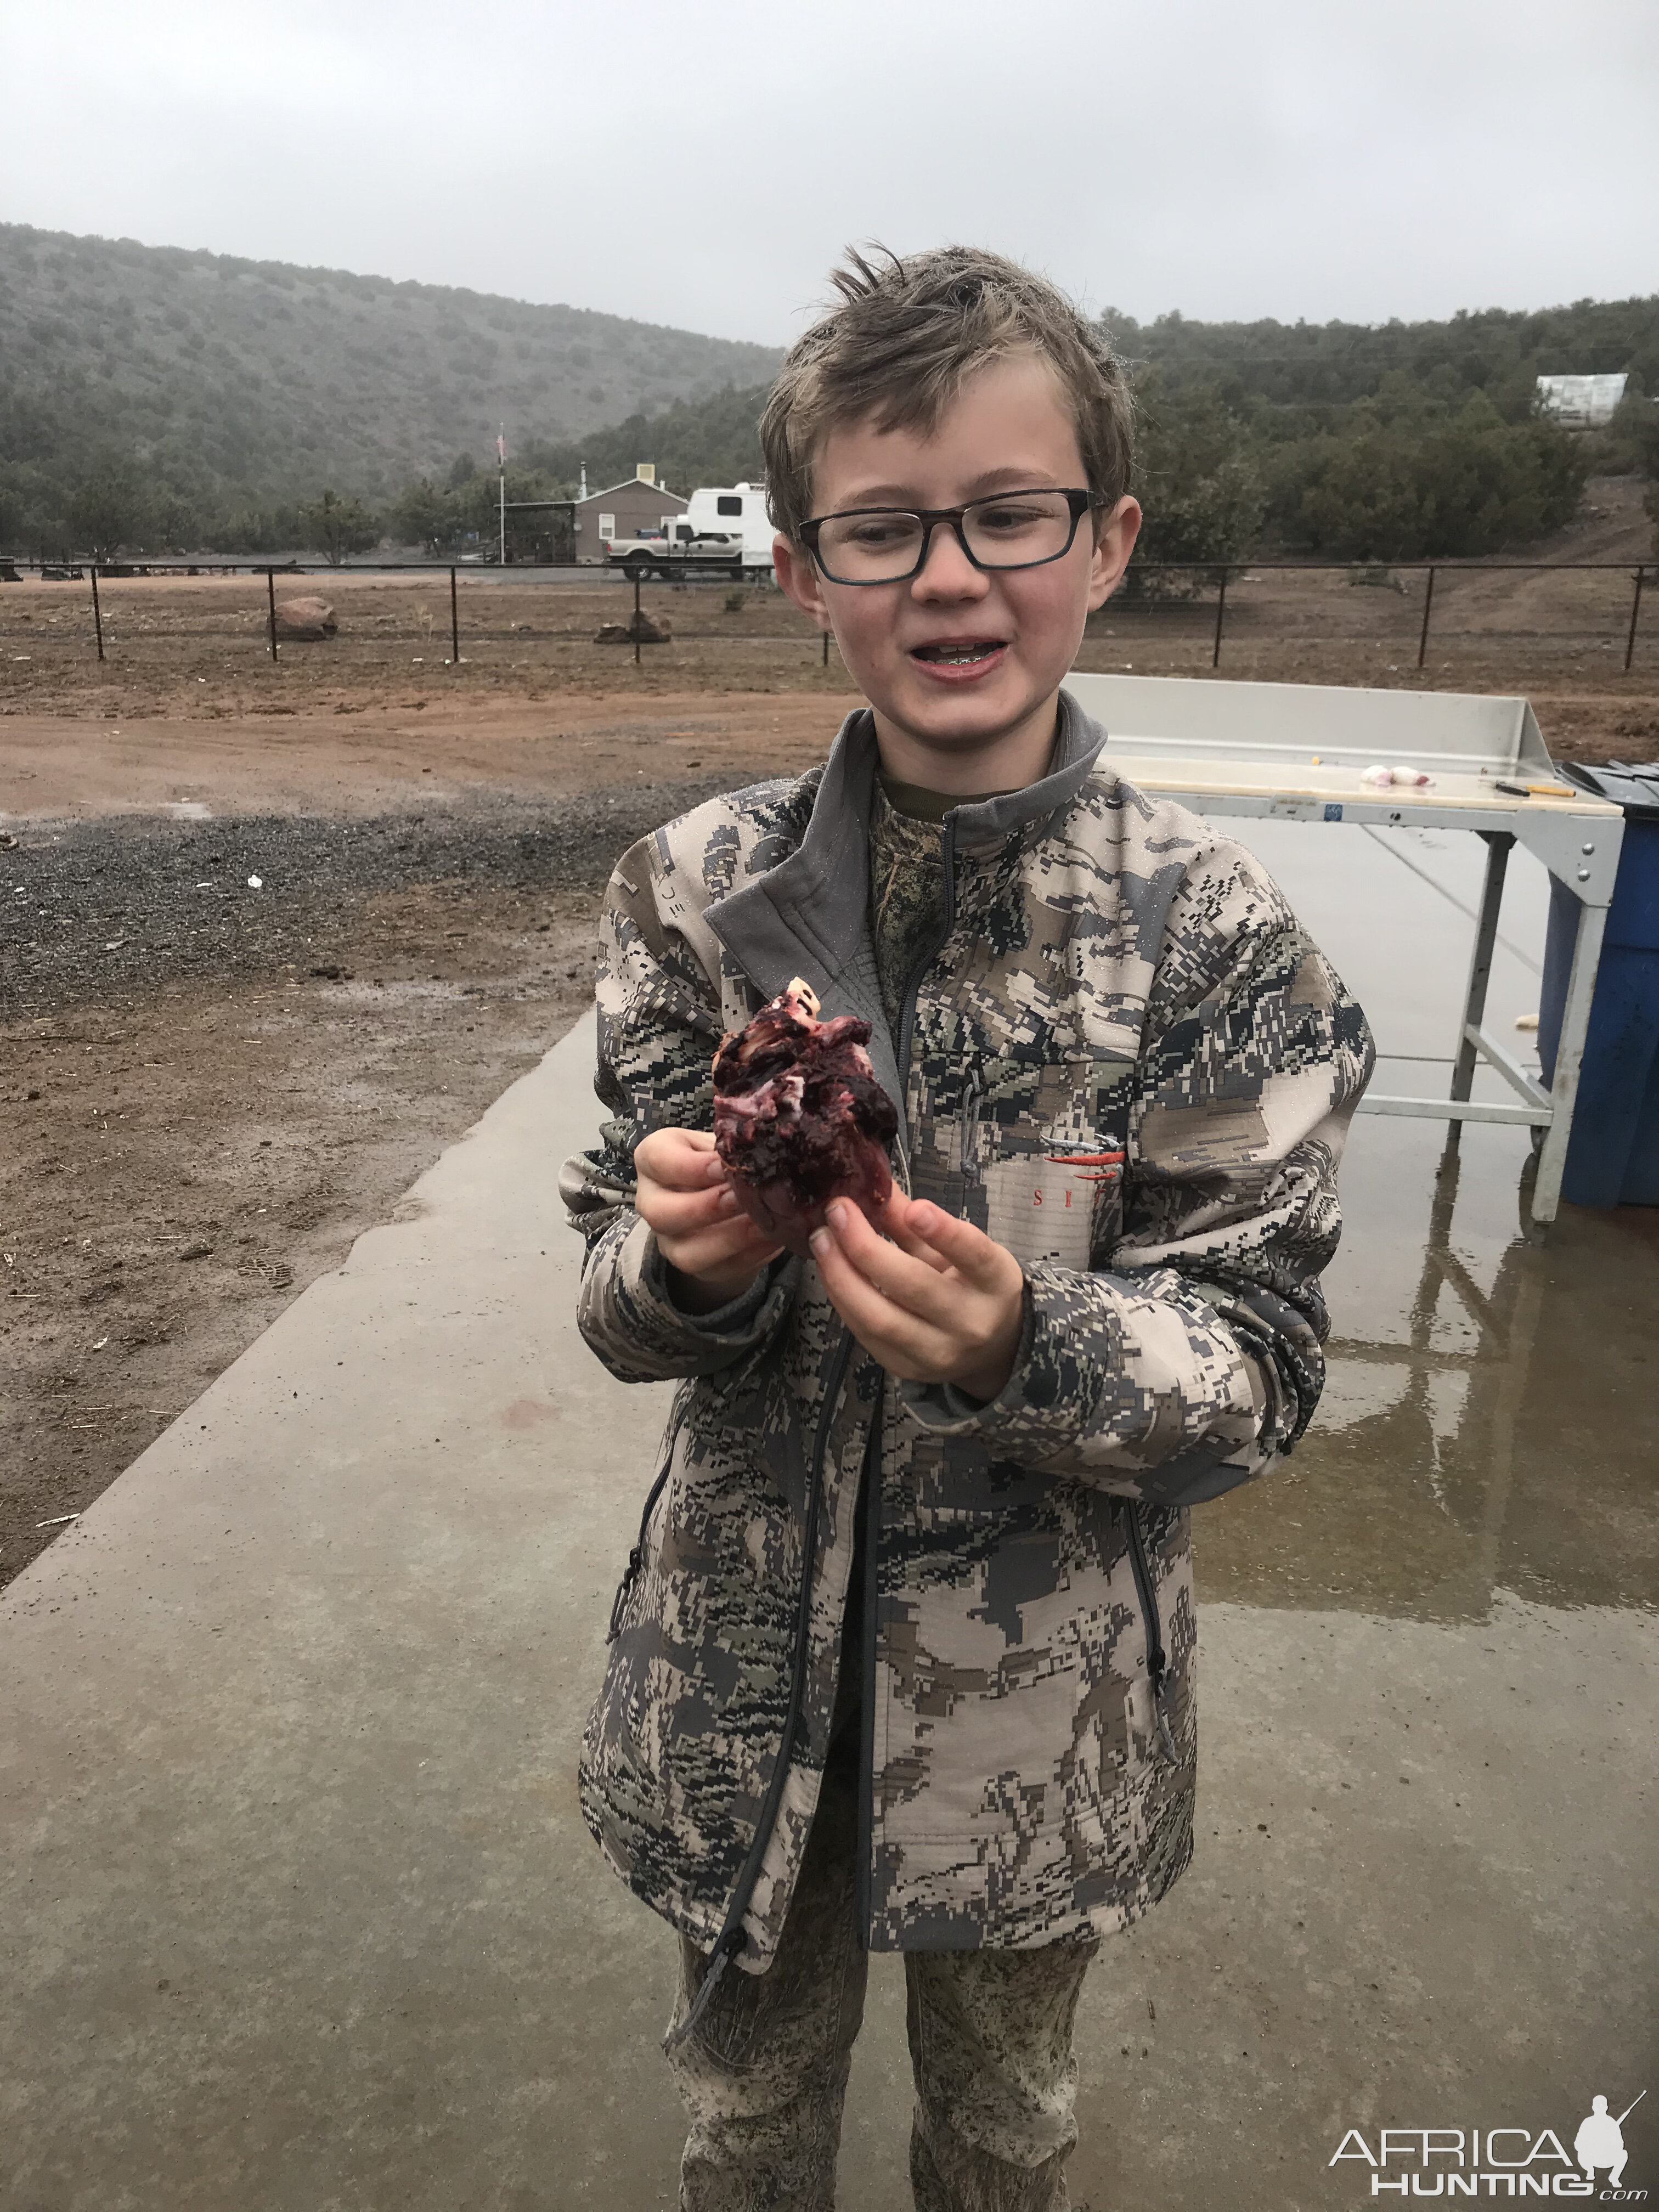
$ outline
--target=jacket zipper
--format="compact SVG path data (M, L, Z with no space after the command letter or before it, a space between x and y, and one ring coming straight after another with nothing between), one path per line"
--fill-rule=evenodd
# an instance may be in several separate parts
M865 1472L865 1581L861 1649L860 1772L858 1823L857 1914L865 1949L871 1948L872 1936L873 1754L874 1751L878 1535L880 1500L881 1431L886 1402L884 1385L877 1396L872 1449ZM902 1003L896 1058L901 1100L907 1097L916 1003L922 980L955 927L955 822L946 819L942 843L945 909L943 929L931 949L920 957L908 977Z
M811 1597L829 1430L849 1363L854 1339L844 1330L828 1383L817 1436L807 1504L804 1561L798 1606L796 1643L789 1700L780 1753L751 1844L702 1982L684 2021L665 2039L664 2050L676 2049L696 2027L728 1964L746 1945L743 1922L774 1826L790 1766L803 1697L810 1640ZM872 1820L872 1791L867 1771L872 1753L875 1556L873 1533L879 1502L879 1480L871 1481L867 1467L866 1583L860 1740L866 1775L861 1784L859 1830L866 1946L869 1939L869 1863ZM901 1099L906 1094L916 998L923 975L951 933L955 908L954 824L946 821L943 840L945 925L934 946L918 960L907 982L897 1055ZM872 1434L879 1431L884 1394L878 1393ZM880 1446L877 1442L874 1462L878 1470Z
M875 1557L879 1529L883 1418L884 1414L886 1376L884 1373L877 1400L863 1478L864 1580L860 1640L861 1656L858 1832L860 1845L856 1873L855 1909L866 1949L869 1948L872 1916L871 1849L873 1827L873 1743L875 1723L875 1654L877 1631L878 1589Z
M902 1098L908 1091L908 1075L912 1047L916 1000L922 979L949 938L954 922L956 892L955 872L955 821L948 819L944 825L942 847L945 917L943 928L933 945L919 957L908 979L902 1004L896 1058Z
M641 1513L636 1540L628 1556L628 1561L614 1596L606 1641L613 1643L620 1633L622 1613L643 1565L646 1535L651 1516L671 1474L674 1450L687 1411L686 1394L679 1391L677 1395L665 1441L660 1468L648 1491Z
M812 1585L823 1495L823 1476L830 1431L850 1360L854 1340L850 1331L843 1330L827 1383L815 1440L804 1528L804 1554L799 1595L790 1692L778 1756L750 1846L714 1946L710 1965L683 2022L664 2039L665 2051L675 2050L696 2027L728 1965L747 1945L747 1935L742 1925L775 1823L793 1756L794 1740L800 1717L809 1657Z
M1148 1670L1159 1751L1170 1765L1179 1766L1180 1760L1164 1713L1163 1697L1167 1666L1159 1614L1138 1501L1129 1498L1124 1506L1129 1556L1145 1624Z

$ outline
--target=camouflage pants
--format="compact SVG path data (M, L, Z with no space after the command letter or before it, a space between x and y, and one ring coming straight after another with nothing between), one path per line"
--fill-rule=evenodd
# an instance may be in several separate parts
M859 1738L853 1729L833 1748L801 1875L775 1961L763 1976L727 1972L693 2034L669 2055L690 2124L682 2166L681 2212L833 2212L836 2154L853 2045L861 2022L868 1961L856 1928L855 1882ZM1034 1950L906 1953L907 2025L917 2094L909 2154L917 2212L1067 2212L1063 2166L1076 2139L1072 2038L1078 1996L1099 1939L1085 1936ZM707 1967L708 1955L683 1938L675 2024L683 2020Z

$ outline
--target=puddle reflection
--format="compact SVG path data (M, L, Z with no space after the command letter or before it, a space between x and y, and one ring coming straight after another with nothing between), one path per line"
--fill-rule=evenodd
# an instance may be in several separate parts
M1346 1243L1327 1280L1334 1317L1328 1389L1312 1432L1283 1469L1194 1513L1194 1556L1200 1596L1270 1607L1339 1609L1447 1623L1483 1620L1500 1589L1547 1605L1647 1607L1659 1605L1659 1540L1653 1509L1659 1486L1659 1209L1564 1210L1540 1242L1522 1229L1516 1184L1525 1140L1469 1130L1457 1148L1433 1124L1358 1122L1344 1179Z

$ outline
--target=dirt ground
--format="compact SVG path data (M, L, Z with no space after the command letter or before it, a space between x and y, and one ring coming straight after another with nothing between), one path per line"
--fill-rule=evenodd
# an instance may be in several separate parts
M100 587L107 658L96 660L86 583L0 585L0 896L6 899L0 1073L9 1140L0 1158L0 1321L10 1383L0 1431L0 1579L14 1575L366 1226L389 1215L415 1176L560 1035L590 998L594 909L612 860L633 837L703 793L819 759L852 698L844 671L775 592L647 590L675 635L641 656L591 643L592 629L624 611L619 587L463 578L461 661L448 665L448 578L325 579L340 636L268 656L263 578L118 579ZM1632 672L1622 670L1631 577L1488 572L1437 580L1426 668L1415 669L1422 588L1268 573L1230 586L1220 676L1526 693L1560 757L1659 756L1659 589L1646 599ZM1150 611L1109 606L1091 624L1079 666L1206 674L1213 641L1214 602ZM1550 557L1625 560L1645 550L1640 509L1615 484Z
M11 816L0 874L9 907L0 1073L8 1139L0 1162L0 1327L9 1384L0 1427L0 1578L9 1579L322 1270L338 1262L362 1227L388 1216L415 1177L559 1036L591 999L594 911L611 860L636 836L713 787L701 778L532 805L472 792L425 811L333 816L252 813L185 822L140 814L53 822Z
M65 785L46 765L61 719L109 722L123 766L108 789L128 788L130 757L151 760L158 780L189 781L199 761L246 758L246 738L292 772L284 804L334 803L337 792L370 792L358 773L371 762L393 778L421 772L539 789L580 787L566 778L611 772L635 744L632 710L646 706L653 742L720 738L710 699L744 698L734 748L788 724L788 700L811 731L847 699L847 673L810 624L777 590L712 585L645 587L641 605L672 629L668 642L633 649L594 643L596 629L632 611L630 586L460 570L453 635L448 572L346 572L280 577L276 600L321 592L335 608L339 634L325 643L267 647L267 580L255 574L109 578L100 586L106 659L96 659L90 580L0 585L0 714L14 723L3 738L27 807L82 803L79 763ZM1655 550L1636 479L1596 479L1580 520L1525 557L1612 564L1593 571L1440 568L1436 575L1425 665L1417 667L1427 580L1422 573L1255 569L1229 581L1218 674L1222 678L1526 694L1553 750L1564 758L1652 757L1659 746L1659 581L1649 580L1639 611L1631 670L1624 670L1637 567ZM1149 607L1114 601L1091 620L1079 668L1201 676L1212 674L1217 606L1210 586L1194 601ZM137 804L181 795L145 781Z

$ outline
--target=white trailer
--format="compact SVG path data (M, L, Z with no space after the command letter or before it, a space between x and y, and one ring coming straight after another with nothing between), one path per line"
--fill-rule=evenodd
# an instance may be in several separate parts
M684 514L664 520L662 537L606 542L606 564L632 578L679 579L725 576L735 580L774 581L772 548L775 530L768 514L763 489L745 483L729 487L702 487L693 491Z
M696 535L721 533L740 538L744 574L759 581L773 580L772 544L775 532L767 511L764 487L741 482L731 487L702 487L693 490L684 520Z

